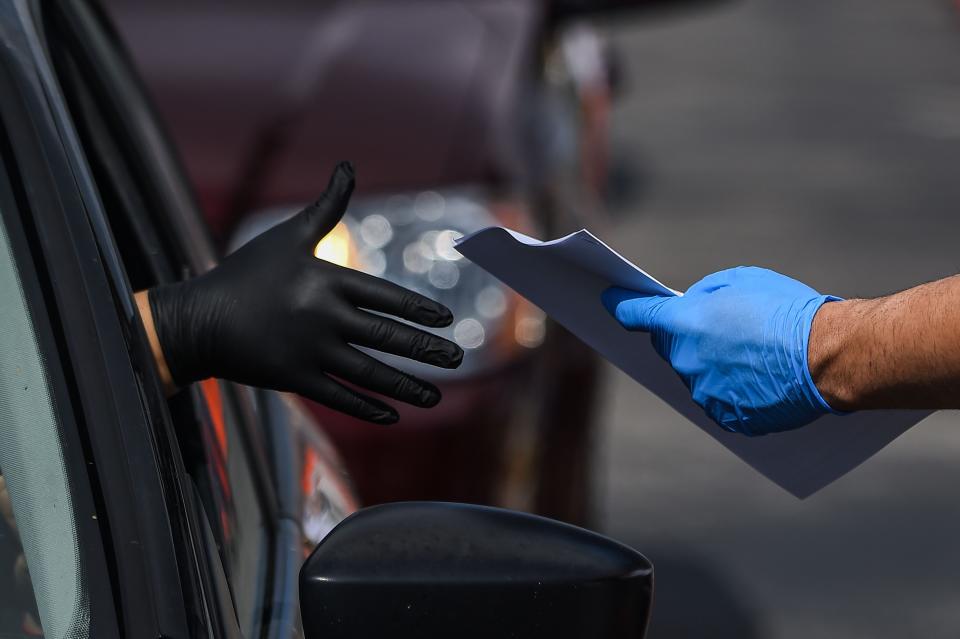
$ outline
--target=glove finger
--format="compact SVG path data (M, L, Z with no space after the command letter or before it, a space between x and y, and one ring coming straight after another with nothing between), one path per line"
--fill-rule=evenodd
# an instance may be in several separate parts
M394 320L362 311L357 311L350 314L345 323L344 332L346 339L351 343L448 369L457 368L462 362L463 350L453 342Z
M304 209L299 215L304 246L312 250L316 243L330 232L342 218L346 210L355 185L354 169L349 162L340 162L334 170L329 181L327 188L315 202Z
M376 399L356 392L327 376L321 374L306 377L295 391L300 395L338 411L369 422L386 425L396 423L399 417L396 411L386 404Z
M651 331L657 328L659 311L664 304L675 298L655 295L647 295L634 291L617 287L611 287L602 293L602 301L607 310L626 328L630 330Z
M447 307L424 296L385 280L356 271L344 278L341 284L343 293L350 302L359 307L396 316L428 327L445 327L452 323L453 315Z
M353 348L347 348L328 364L330 372L340 378L374 392L411 404L422 407L433 407L441 400L440 391L432 384L414 377L385 364Z

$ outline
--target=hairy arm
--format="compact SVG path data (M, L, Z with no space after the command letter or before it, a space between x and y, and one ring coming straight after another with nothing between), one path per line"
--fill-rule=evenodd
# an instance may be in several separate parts
M846 410L889 408L960 408L960 276L954 276L877 299L855 299L824 304L815 316L810 333L808 360L812 378L826 401L835 409Z

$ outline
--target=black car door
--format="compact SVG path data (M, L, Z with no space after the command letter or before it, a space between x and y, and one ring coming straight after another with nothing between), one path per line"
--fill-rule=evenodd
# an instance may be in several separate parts
M29 406L2 422L7 434L46 413L43 401L24 405L26 394L43 389L57 426L48 440L4 446L3 474L14 522L25 555L39 618L49 636L189 636L191 627L204 627L200 620L199 588L179 570L194 553L190 521L179 514L186 511L182 486L176 485L175 458L161 456L157 438L168 434L153 427L162 421L162 408L149 400L158 386L150 371L131 300L118 294L114 284L121 274L116 254L100 251L96 237L104 232L104 220L43 52L36 7L25 2L0 4L0 136L6 187L2 212L25 306L34 333L44 381L23 384L20 398L7 394L3 406ZM60 504L73 515L56 526L44 526L30 503ZM58 449L63 461L58 482L56 464L37 482L28 479ZM61 598L49 595L61 591L67 583L77 603L65 617L56 612ZM77 550L53 572L44 568L43 559L70 548ZM3 355L4 365L21 360L20 372L30 372L29 350ZM4 298L3 310L15 315L14 292ZM39 499L31 500L23 487L34 485L40 493ZM21 617L21 633L28 636L36 631ZM58 485L69 487L59 494L48 494ZM19 448L26 456L11 456Z
M53 2L46 5L44 22L47 47L99 193L114 242L131 283L125 294L203 270L212 263L212 253L196 209L138 85L106 23L95 7L83 2ZM213 615L221 620L213 625L230 635L234 622L245 637L261 636L269 622L277 508L265 453L266 444L255 396L249 389L209 379L184 390L170 400L169 409L190 493L196 498L203 542L200 551L213 576L223 575L223 585L213 581L211 588L218 590Z
M9 128L13 114L10 77L5 67L0 70L0 157L0 375L0 594L0 637L39 636L118 637L112 584L99 521L103 513L97 501L84 450L82 414L73 397L72 371L59 338L61 316L50 297L52 289L31 213L40 202L27 196L28 186L39 187L29 163L18 164L10 143Z

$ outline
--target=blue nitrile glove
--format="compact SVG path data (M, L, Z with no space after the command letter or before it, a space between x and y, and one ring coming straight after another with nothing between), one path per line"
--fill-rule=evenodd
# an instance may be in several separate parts
M709 275L692 286L683 296L671 297L645 295L623 288L610 288L603 293L603 304L626 329L650 332L654 347L672 366L690 390L694 401L724 429L753 436L797 428L832 410L820 394L811 377L807 359L808 343L813 317L823 304L840 298L822 295L807 285L770 270L754 267L738 267Z

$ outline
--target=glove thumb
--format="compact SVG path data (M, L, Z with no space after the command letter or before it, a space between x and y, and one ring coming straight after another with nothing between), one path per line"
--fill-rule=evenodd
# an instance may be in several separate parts
M333 229L342 218L347 208L355 183L354 170L351 162L340 162L334 170L326 189L314 203L307 207L298 215L303 234L304 242L310 249Z
M617 287L612 287L605 290L602 295L602 301L607 310L627 329L649 332L657 328L658 321L657 317L659 309L673 298L665 296L644 294L636 291Z

